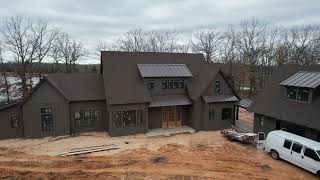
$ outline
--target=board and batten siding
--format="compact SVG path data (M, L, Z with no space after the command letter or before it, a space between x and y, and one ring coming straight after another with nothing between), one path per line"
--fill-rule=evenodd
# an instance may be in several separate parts
M1 121L0 130L0 139L20 138L24 137L23 136L23 126L22 113L18 106L17 105L1 111L0 112L0 123ZM18 128L14 128L12 127L11 118L12 115L15 115L20 123L19 122L20 127Z
M26 138L36 138L48 136L53 136L70 134L69 108L68 103L59 92L46 81L43 81L37 88L34 92L22 106L24 125L24 134ZM53 114L54 127L55 131L47 132L42 132L41 113L41 108L48 108L52 108Z

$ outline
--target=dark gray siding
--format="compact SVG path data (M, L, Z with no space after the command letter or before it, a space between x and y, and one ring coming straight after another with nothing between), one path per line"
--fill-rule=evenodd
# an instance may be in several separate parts
M269 133L269 132L277 129L276 124L276 120L272 118L258 114L255 113L254 116L254 124L253 131L256 133L260 132ZM261 122L262 121L264 122Z
M70 105L70 118L71 123L70 125L72 134L73 133L83 132L98 131L106 131L108 128L107 118L106 105L105 101L80 101L78 102L71 102ZM103 123L99 126L90 127L86 127L76 128L75 125L74 116L74 112L80 112L80 110L103 110L104 114L103 115Z
M147 132L148 128L148 108L146 103L143 104L134 104L114 105L109 105L107 108L109 121L108 128L109 126L108 131L111 137L112 136L119 136L135 134L143 133ZM144 110L144 111L146 114L146 119L144 119L144 124L141 126L129 128L114 128L113 122L112 119L112 112L115 111L128 111L131 110Z
M189 112L191 119L189 121L189 125L196 130L202 130L203 128L203 107L204 103L202 99L199 100L194 102Z
M228 83L222 75L221 73L218 73L211 83L210 84L204 93L205 96L223 95L234 95L233 91L229 84ZM217 94L215 92L215 83L216 81L220 81L221 83L221 87L220 85L221 89L219 94Z
M0 111L0 124L1 122L0 129L0 139L18 138L22 138L23 136L23 128L22 115L21 111L17 106L13 107ZM15 115L20 122L20 128L12 128L11 120L11 116L14 115Z
M166 89L162 89L162 80L184 80L185 87L186 87L189 80L188 78L145 78L144 80L145 88L149 90L151 96L168 95L182 94L186 94L186 88ZM153 80L154 82L154 88L152 89L148 89L148 84L149 80Z
M45 80L38 88L24 104L22 108L23 110L24 130L24 134L26 138L36 138L40 137L61 135L70 134L69 110L69 105L61 95L51 86ZM40 108L52 107L53 111L53 115L54 125L55 131L49 132L42 132L41 115Z
M217 130L222 129L229 128L232 126L234 117L234 104L232 103L212 103L208 104L205 104L203 108L203 122L204 124L203 129L206 130ZM222 109L224 108L231 108L232 110L232 115L230 119L228 119L222 120ZM213 108L214 110L214 118L213 120L209 120L209 108Z

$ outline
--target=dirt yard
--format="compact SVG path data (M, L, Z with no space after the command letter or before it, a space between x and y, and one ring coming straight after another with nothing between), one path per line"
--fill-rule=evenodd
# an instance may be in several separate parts
M200 132L192 134L184 134L167 137L147 137L143 135L110 138L104 133L92 133L74 137L68 137L48 138L37 140L8 140L0 141L0 179L153 179L235 179L239 180L244 179L295 179L312 180L318 178L310 173L285 162L273 160L270 156L250 146L226 141L217 130L216 132ZM100 152L84 156L70 157L57 157L56 155L71 148L77 148L92 145L96 145L111 144L111 143L119 145L120 149L108 152Z

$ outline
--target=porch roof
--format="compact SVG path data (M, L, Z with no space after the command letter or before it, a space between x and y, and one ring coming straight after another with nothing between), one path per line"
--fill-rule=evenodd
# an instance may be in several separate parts
M153 96L150 104L149 107L162 107L169 106L186 105L191 105L192 103L192 101L185 95L164 95L162 96Z
M207 103L225 102L236 102L240 100L235 96L233 95L218 95L216 96L202 96L203 100Z

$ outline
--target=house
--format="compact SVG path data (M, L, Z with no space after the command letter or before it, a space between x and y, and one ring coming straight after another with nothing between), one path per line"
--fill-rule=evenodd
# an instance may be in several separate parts
M6 125L0 127L0 138L6 138L19 137L34 138L70 134L93 131L106 131L112 136L117 136L141 133L146 133L149 129L162 128L168 128L186 125L198 130L216 130L229 127L234 124L236 104L240 99L229 80L221 70L219 65L205 62L204 57L199 54L175 53L122 52L113 52L107 51L101 53L101 74L79 73L51 74L44 77L24 100L19 104L0 111L0 117L1 123Z
M273 130L283 129L289 132L315 140L320 141L320 83L320 66L301 67L293 65L287 65L278 68L274 71L262 93L258 95L250 108L254 113L254 132L263 132L267 133Z

